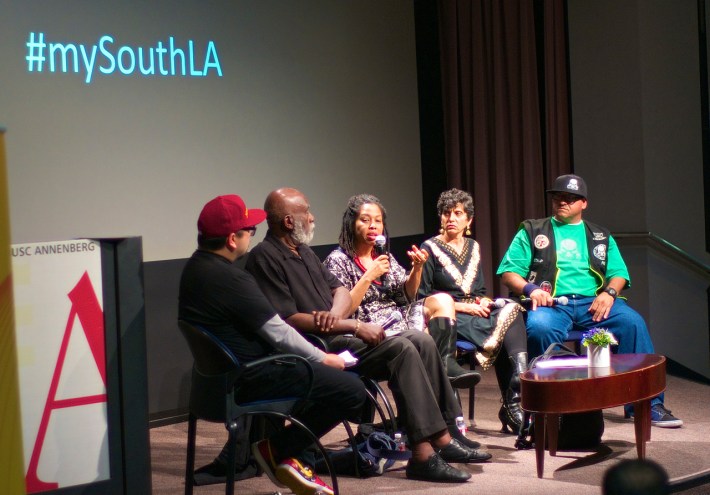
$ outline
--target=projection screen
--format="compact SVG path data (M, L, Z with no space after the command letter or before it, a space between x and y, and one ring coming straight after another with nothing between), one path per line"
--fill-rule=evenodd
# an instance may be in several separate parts
M387 208L391 236L417 234L423 231L413 7L411 0L191 1L70 1L0 0L0 125L5 126L13 244L87 237L143 236L145 261L187 258L195 247L196 219L202 205L217 194L238 193L251 207L261 207L268 192L282 186L294 186L307 194L317 221L315 244L336 243L344 205L350 195L366 191L380 197ZM256 242L264 235L265 227L258 231Z

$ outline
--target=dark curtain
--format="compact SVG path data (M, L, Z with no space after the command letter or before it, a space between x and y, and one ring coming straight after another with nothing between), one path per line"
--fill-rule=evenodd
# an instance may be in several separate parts
M556 176L571 171L568 87L564 0L438 0L437 7L443 130L443 144L447 187L458 187L473 194L475 207L473 236L481 245L487 286L491 295L505 294L494 272L521 220L546 216L545 189Z

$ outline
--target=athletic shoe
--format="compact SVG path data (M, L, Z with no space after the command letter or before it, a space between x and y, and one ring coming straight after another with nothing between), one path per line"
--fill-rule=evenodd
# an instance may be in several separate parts
M673 416L670 410L666 409L662 403L658 403L651 406L651 425L664 428L676 428L683 425L683 421ZM634 418L634 413L632 412L625 412L625 418Z
M677 418L672 415L670 410L666 409L663 404L658 404L652 405L651 412L651 424L654 426L666 428L676 428L682 426L683 422L682 420Z
M333 489L320 479L311 468L302 464L296 458L289 458L282 461L276 468L276 476L280 482L290 489L295 495L313 495L317 494L334 495Z
M283 483L279 481L276 474L277 464L275 457L268 439L265 439L252 444L252 454L259 465L273 483L280 487L287 487Z

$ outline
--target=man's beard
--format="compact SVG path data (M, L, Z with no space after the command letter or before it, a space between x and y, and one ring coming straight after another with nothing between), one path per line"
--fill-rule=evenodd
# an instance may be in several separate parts
M309 224L306 222L301 221L294 224L294 228L291 234L292 239L299 245L304 244L308 246L313 239L315 228L315 223ZM311 228L307 230L307 225Z

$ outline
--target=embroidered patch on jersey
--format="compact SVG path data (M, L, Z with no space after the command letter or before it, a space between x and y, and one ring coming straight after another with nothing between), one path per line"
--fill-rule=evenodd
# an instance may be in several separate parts
M546 236L542 234L539 235L534 238L534 244L537 249L543 249L549 246L550 242L549 238Z
M606 237L603 232L593 232L593 240L596 241L602 241L606 239Z
M603 261L606 260L606 246L602 244L595 246L593 250L593 255L598 259Z

